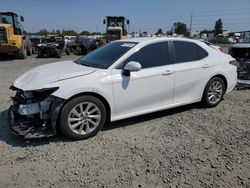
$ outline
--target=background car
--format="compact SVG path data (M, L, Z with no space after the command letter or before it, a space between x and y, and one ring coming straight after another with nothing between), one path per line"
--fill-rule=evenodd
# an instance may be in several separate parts
M222 51L220 46L218 46L208 41L203 40L199 40L201 41L208 45L209 46L217 50Z
M11 88L17 91L10 109L10 121L13 132L26 138L39 136L54 135L59 127L65 135L73 139L86 139L96 134L107 122L120 120L126 118L201 101L208 107L214 107L220 103L224 94L232 91L236 84L237 77L235 65L230 64L235 61L230 55L222 53L197 40L177 38L139 38L112 42L84 56L76 61L65 61L41 66L27 72L17 79Z

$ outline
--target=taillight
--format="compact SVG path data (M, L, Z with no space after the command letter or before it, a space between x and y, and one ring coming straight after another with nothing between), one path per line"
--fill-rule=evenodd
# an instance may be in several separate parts
M237 66L238 62L236 60L232 60L228 63L235 66Z

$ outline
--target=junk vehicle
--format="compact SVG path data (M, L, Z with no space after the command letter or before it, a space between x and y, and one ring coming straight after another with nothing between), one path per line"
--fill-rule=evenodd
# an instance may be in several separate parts
M124 16L107 16L106 19L103 20L103 24L106 24L106 33L105 42L108 43L115 40L126 39L128 38L128 33L126 25L130 25L129 24L129 20L126 20ZM126 21L126 24L125 23Z
M229 54L237 60L237 66L238 78L238 82L237 87L240 88L246 88L244 87L250 88L250 38L244 40L240 43L234 44L230 46L229 50Z
M39 44L38 45L38 57L43 57L48 56L52 57L54 56L59 58L61 57L63 52L65 52L68 56L70 53L68 49L67 49L65 45L64 38L59 36L53 35L49 35L44 38L43 38L41 43Z
M12 12L0 12L0 54L13 55L14 55L18 58L23 59L25 59L27 55L31 55L32 53L31 41L30 40L26 35L22 28L23 28L20 23L24 21L24 20L23 16L18 16L16 13Z
M73 50L76 55L84 55L91 51L95 50L97 47L96 40L91 38L89 38L85 36L77 36L75 43L75 48L74 46Z
M40 44L45 37L44 36L36 35L31 35L30 38L32 45L32 53L34 54L38 54L38 44Z

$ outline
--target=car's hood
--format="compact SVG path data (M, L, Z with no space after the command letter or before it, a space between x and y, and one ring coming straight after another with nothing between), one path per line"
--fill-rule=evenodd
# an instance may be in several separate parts
M72 61L63 61L61 62L53 63L40 66L30 70L22 75L14 81L13 86L15 87L26 91L31 90L44 89L42 88L50 87L50 84L60 81L89 74L95 71L97 69L93 68L84 66L77 64Z
M238 44L234 44L229 47L233 48L250 48L250 43L236 43Z

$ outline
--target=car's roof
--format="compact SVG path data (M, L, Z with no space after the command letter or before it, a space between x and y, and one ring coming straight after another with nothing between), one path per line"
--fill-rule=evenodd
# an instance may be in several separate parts
M142 37L138 38L135 38L123 39L119 41L130 42L144 43L148 43L156 41L164 41L173 40L184 41L197 42L197 40L185 38L177 37Z

